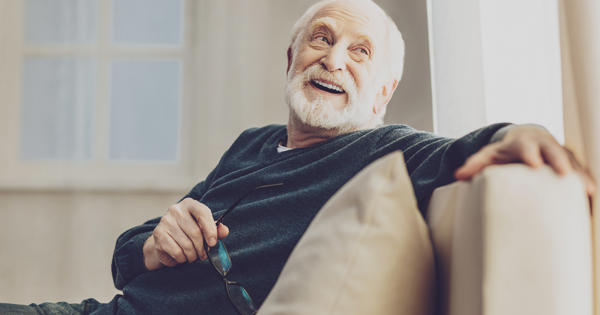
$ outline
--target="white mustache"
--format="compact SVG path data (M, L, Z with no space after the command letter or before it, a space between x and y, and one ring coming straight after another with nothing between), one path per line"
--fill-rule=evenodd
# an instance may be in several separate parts
M318 64L315 64L306 69L303 74L303 81L307 83L312 80L319 80L323 81L330 82L340 87L347 93L350 95L356 95L356 86L354 81L352 77L346 72L341 72L338 76L322 68L322 66Z

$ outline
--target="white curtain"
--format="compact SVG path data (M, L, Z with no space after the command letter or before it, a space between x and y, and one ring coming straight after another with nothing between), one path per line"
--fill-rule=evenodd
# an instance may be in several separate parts
M596 179L600 179L600 89L598 85L600 81L600 2L596 0L562 0L561 5L561 39L563 67L563 84L566 145L572 148L577 156L587 165ZM596 293L595 314L600 314L600 218L598 211L600 189L592 199L594 240L595 254L595 285Z

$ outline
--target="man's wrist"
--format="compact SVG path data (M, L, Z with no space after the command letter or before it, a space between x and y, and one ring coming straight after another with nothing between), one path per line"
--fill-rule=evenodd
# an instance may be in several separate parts
M509 124L511 125L507 125L499 129L494 133L490 139L489 143L493 143L501 141L504 137L508 131L515 127L517 125Z

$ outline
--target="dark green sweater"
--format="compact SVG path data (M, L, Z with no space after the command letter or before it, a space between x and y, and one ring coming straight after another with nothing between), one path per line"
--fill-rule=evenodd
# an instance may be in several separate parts
M240 282L247 288L257 305L261 305L275 282L293 248L319 209L338 189L365 166L382 156L396 150L403 151L420 210L424 212L433 189L454 181L453 172L472 154L488 143L493 134L505 124L496 124L478 130L458 139L443 138L402 125L391 125L372 130L359 131L337 137L311 147L277 153L277 145L286 138L286 126L275 125L245 130L225 153L216 167L203 182L196 185L187 195L207 205L217 216L243 194L259 185L282 182L283 186L255 192L242 202L225 220L230 229L230 234L225 240L232 258L233 267L228 278ZM94 314L237 314L228 299L223 282L215 270L204 260L149 272L145 271L141 247L161 218L156 218L125 232L118 238L113 258L112 269L115 286L123 291L123 295L118 295Z

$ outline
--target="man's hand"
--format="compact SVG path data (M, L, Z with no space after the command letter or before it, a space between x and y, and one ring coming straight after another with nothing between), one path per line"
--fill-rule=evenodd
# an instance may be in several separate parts
M192 262L198 259L205 260L207 257L203 245L205 239L209 246L214 246L218 239L224 238L228 235L229 231L228 227L222 224L217 227L213 218L211 210L205 205L191 198L186 198L179 203L169 207L167 213L163 216L151 235L146 241L143 247L144 263L148 270L155 270L165 266L172 267L178 264L188 262Z
M580 164L569 150L561 146L548 131L540 127L528 125L519 125L509 129L501 141L489 144L466 160L465 164L458 169L455 173L456 180L465 180L469 179L489 165L522 162L534 168L541 166L545 163L550 165L558 174L564 175L574 170L582 177L585 183L586 193L590 196L594 194L596 190L596 185L589 171Z

